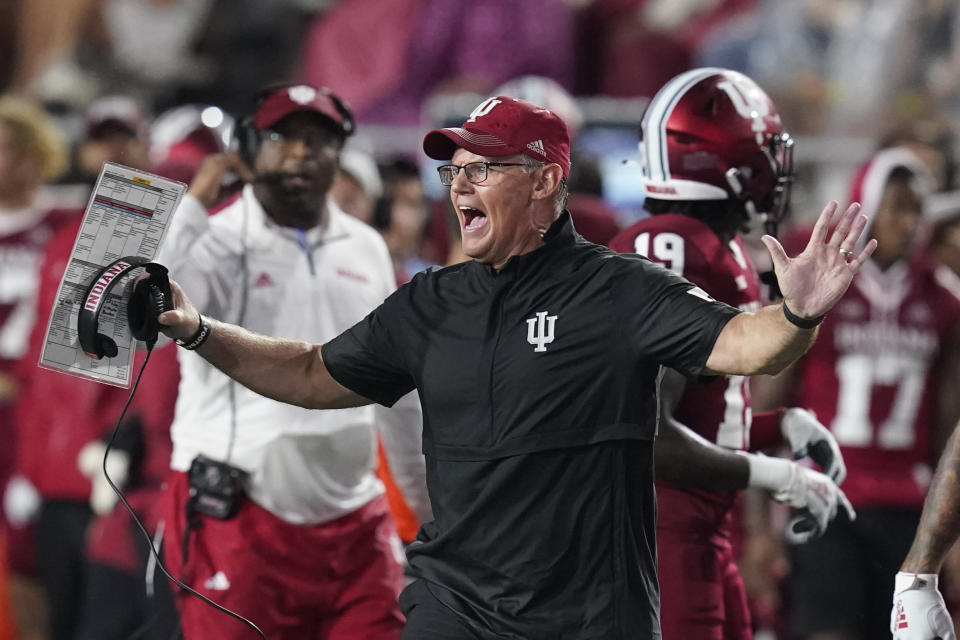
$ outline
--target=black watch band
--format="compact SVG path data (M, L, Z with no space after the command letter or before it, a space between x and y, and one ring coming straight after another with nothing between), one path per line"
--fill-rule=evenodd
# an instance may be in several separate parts
M782 310L784 315L789 322L800 329L809 330L814 329L822 323L825 317L825 314L817 317L809 318L804 318L793 313L788 307L784 301L781 305Z
M201 346L207 339L211 333L211 329L210 325L202 315L198 313L200 325L196 333L186 339L175 339L174 342L179 346L188 350L195 350Z

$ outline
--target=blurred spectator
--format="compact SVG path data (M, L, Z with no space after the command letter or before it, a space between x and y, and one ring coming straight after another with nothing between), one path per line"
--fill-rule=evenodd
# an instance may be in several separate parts
M375 202L382 196L383 186L377 165L372 156L359 150L347 147L340 154L340 169L330 190L330 196L342 210L369 225L373 225Z
M381 164L385 197L377 203L374 226L381 229L397 268L399 282L406 282L416 273L432 265L445 264L450 248L450 227L447 206L434 206L427 198L419 166L406 156L396 156Z
M105 162L114 162L138 169L146 169L149 165L149 120L142 106L135 100L127 96L118 95L99 98L86 110L84 137L76 147L75 170L81 180L92 186Z
M417 204L404 199L389 196L379 198L374 209L373 223L375 228L381 231L391 256L399 283L404 283L410 280L414 275L433 264L422 259L420 253L427 221L427 211L424 200Z
M303 77L312 82L341 87L345 98L351 102L362 121L401 124L419 124L423 100L435 92L488 92L499 84L519 75L535 73L569 84L571 78L573 13L565 0L484 0L345 0L316 22L306 40L303 58ZM511 46L494 46L508 42Z
M40 100L62 102L81 108L97 96L98 82L92 75L79 67L76 56L78 44L87 35L96 31L95 26L102 0L19 0L17 18L15 64L11 87L12 91L30 95Z
M906 147L912 152L927 166L933 177L935 193L952 191L957 188L957 160L955 146L956 135L952 124L943 117L931 117L927 118L916 118L900 123L880 139L879 149L899 146ZM942 212L930 211L928 215L938 217Z
M937 111L943 101L956 96L957 85L955 65L960 56L957 22L960 17L956 3L934 0L906 3L895 0L803 0L799 2L763 1L755 11L743 14L719 28L702 42L697 56L697 64L736 68L754 77L775 96L786 119L798 123L797 132L877 136L891 119L908 120Z
M56 187L58 201L72 207L82 208L86 206L92 188L100 173L103 163L112 162L138 169L146 169L150 166L149 147L149 119L140 103L129 96L115 95L96 99L84 113L81 135L73 145L70 171L60 178Z
M189 183L207 155L225 151L233 138L234 118L217 106L193 104L173 108L156 116L150 128L150 143L149 154L152 171L167 178Z
M578 94L604 94L614 96L651 96L672 77L694 66L693 55L699 44L712 31L736 15L752 8L756 0L595 0L585 10L578 23L578 46L581 59L588 61L589 66L580 65L576 90Z
M927 251L931 258L950 268L954 273L960 276L960 211L944 218L934 226Z
M159 95L181 85L198 84L211 81L214 67L211 62L194 54L194 46L206 27L214 0L99 0L102 4L102 20L110 42L110 71L129 81L115 86L140 86L145 95Z
M955 386L960 364L960 280L915 249L922 222L922 197L934 184L928 168L906 148L880 150L857 174L851 194L869 220L864 236L878 240L876 252L863 266L852 286L822 324L819 339L790 374L758 380L754 406L768 407L792 400L814 412L836 437L849 470L844 489L858 513L853 523L841 514L823 537L792 549L790 583L792 632L799 638L879 638L887 635L893 578L913 538L933 466L960 413ZM788 252L805 241L808 231L802 229L783 239Z
M21 478L7 484L14 472L18 435L22 430L15 420L16 406L25 402L23 374L17 367L27 350L28 338L36 320L35 304L42 253L52 234L75 217L75 212L53 209L41 188L43 184L54 179L66 168L67 152L63 137L45 113L30 103L9 96L0 98L0 443L0 492L4 493L4 510L0 511L0 534L7 538L8 565L12 573L11 590L15 597L13 616L25 637L43 633L45 625L41 596L33 582L33 550L25 525L38 499L32 486ZM5 603L0 603L0 615L5 615Z
M188 85L178 87L166 97L170 106L186 102L212 102L233 113L243 112L248 106L249 96L264 86L276 82L278 78L290 79L295 76L304 38L313 20L324 13L330 5L335 5L340 0L280 0L269 2L258 0L213 0L194 50L202 62L204 75L197 82L187 78ZM367 36L363 33L347 46L362 46ZM114 0L120 5L126 0Z

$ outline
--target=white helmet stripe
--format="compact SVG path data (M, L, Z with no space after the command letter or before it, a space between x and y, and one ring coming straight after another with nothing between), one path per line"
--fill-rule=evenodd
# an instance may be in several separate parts
M667 148L666 121L677 103L694 84L712 75L724 73L724 69L707 67L691 70L675 77L660 89L647 109L641 124L644 134L646 163L650 170L649 181L664 182L670 179L667 161Z

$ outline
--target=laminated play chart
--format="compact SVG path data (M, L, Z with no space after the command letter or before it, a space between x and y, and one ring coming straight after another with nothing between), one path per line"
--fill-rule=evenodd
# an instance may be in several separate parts
M118 348L117 356L95 360L81 349L77 335L77 317L87 292L93 286L102 286L111 276L100 272L120 257L137 256L150 260L155 257L164 238L171 219L186 189L186 184L113 163L105 163L93 190L56 296L56 300L49 319L39 366L117 386L129 387L135 344L127 323L125 304L133 279L141 269L122 275L128 281L112 288L99 319L99 332L113 339Z

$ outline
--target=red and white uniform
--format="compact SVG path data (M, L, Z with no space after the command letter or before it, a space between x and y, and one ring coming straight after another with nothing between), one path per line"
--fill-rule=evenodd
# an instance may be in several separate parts
M883 507L921 509L938 452L932 451L934 388L938 362L945 342L960 320L960 281L947 267L939 266L917 251L882 271L872 259L864 263L849 289L827 316L814 346L798 365L800 376L797 404L813 411L821 422L830 428L842 450L849 474L842 488L856 509ZM890 173L898 166L909 167L915 175L914 187L921 196L930 189L928 169L910 152L900 147L879 151L855 174L850 200L861 202L861 213L871 221L859 244L863 246L879 208ZM797 229L783 239L789 254L794 256L808 241L811 230Z
M6 443L0 454L0 489L14 465L16 434L13 419L16 387L22 386L17 369L20 359L26 354L30 334L37 316L35 307L44 248L55 231L77 213L38 205L15 211L0 210L0 441Z
M919 256L909 262L900 262L882 273L871 260L865 263L850 289L823 322L818 340L800 364L799 404L813 411L833 433L840 446L849 471L843 490L856 508L890 506L921 509L935 460L932 445L933 388L942 345L960 321L960 281L950 270Z
M730 537L731 512L737 492L685 490L657 481L658 524L658 574L661 590L661 627L665 638L697 637L717 640L750 637L750 623L742 582L733 560ZM725 245L707 225L692 217L676 214L661 214L639 221L616 236L608 245L616 251L643 254L696 284L714 298L747 311L755 311L762 305L756 271L739 238ZM733 450L748 450L751 418L749 379L743 376L724 376L688 382L673 417L711 442Z

